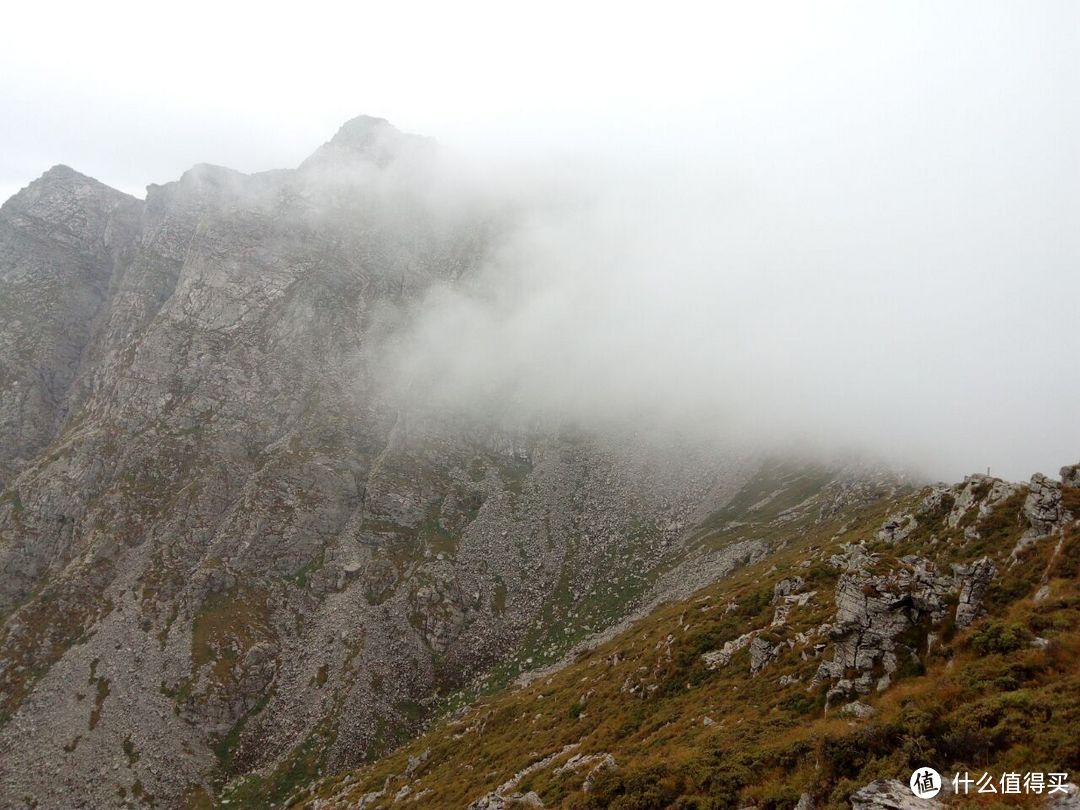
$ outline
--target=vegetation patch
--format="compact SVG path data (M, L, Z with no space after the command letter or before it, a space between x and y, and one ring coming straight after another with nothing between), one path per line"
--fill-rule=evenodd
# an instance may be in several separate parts
M192 635L192 664L196 670L208 665L212 681L220 685L228 684L235 679L237 665L246 651L261 641L274 641L275 635L269 623L268 593L260 588L235 586L229 590L210 594L193 620Z

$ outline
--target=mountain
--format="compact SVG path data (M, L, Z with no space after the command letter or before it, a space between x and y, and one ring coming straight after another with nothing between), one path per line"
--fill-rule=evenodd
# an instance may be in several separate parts
M499 243L513 213L485 204L445 205L432 180L437 146L366 116L348 123L298 169L249 175L203 164L135 199L65 167L55 167L0 207L0 801L36 807L193 806L262 784L260 802L276 803L303 780L357 766L412 738L452 700L491 691L525 671L555 663L585 639L776 550L790 530L849 505L872 502L905 486L892 475L851 465L818 466L651 433L533 424L501 416L447 412L389 382L395 342L430 289L468 282Z
M431 380L402 376L400 345L432 294L482 282L519 212L464 188L440 168L439 146L375 117L353 119L296 169L249 174L203 164L136 199L59 165L0 206L0 806L41 808L353 806L492 807L540 801L547 806L727 806L738 794L760 806L787 807L803 793L838 805L863 781L889 774L910 754L902 701L937 680L970 672L949 699L985 701L987 717L1018 718L1041 736L1025 748L991 723L948 745L927 731L916 743L963 762L1035 762L1055 745L1062 766L1078 764L1063 731L1076 715L1068 694L1037 710L1055 683L1069 687L1076 477L1021 486L983 477L926 491L897 473L849 460L826 463L768 456L732 441L705 443L664 427L590 426L527 417L499 394L465 409L440 401ZM873 754L817 769L830 739ZM882 721L837 716L842 707L891 722L881 738L850 738Z
M1070 781L1064 791L991 795L950 783L955 773L991 774L998 794L1005 773L1076 774L1080 767L1080 533L1080 471L1080 465L1061 470L1064 486L1038 475L1028 486L977 475L958 485L929 487L847 510L792 534L783 548L684 599L661 607L612 639L584 651L566 667L450 715L413 742L371 766L323 780L296 792L288 806L310 808L460 807L475 810L502 808L827 808L865 810L944 807L942 801L979 801L978 806L1076 808L1080 790ZM929 764L946 776L942 799L917 799L908 788L907 775Z

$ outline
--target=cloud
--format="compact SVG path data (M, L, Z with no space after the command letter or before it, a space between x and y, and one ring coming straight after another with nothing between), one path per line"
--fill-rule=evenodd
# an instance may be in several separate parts
M770 152L768 142L751 159L669 140L679 157L626 162L596 154L516 165L473 166L481 175L502 177L502 187L486 191L514 202L481 269L462 281L435 287L417 307L392 353L395 384L414 401L462 412L500 413L521 420L569 421L595 429L629 424L648 431L674 426L704 438L749 441L776 451L860 452L943 479L985 469L1016 478L1059 467L1080 454L1080 380L1071 339L1080 287L1073 270L1080 243L1068 220L1079 212L1076 190L1054 174L1053 160L1018 167L1017 156L972 154L957 165L963 142L916 143L903 149L881 131L881 153L859 137L845 139L840 131L827 148ZM868 166L886 160L883 176L867 181ZM1039 183L1040 197L1024 193L1031 183Z
M96 5L55 27L55 3L20 4L0 56L0 100L5 117L0 153L0 188L14 190L54 163L66 163L127 191L173 178L200 160L250 171L295 165L339 123L360 111L383 115L401 127L437 137L456 156L426 191L452 225L463 209L489 211L500 237L474 277L430 291L393 350L395 382L447 406L502 409L604 425L620 419L694 426L703 435L732 434L778 445L854 446L948 479L985 466L1014 478L1076 460L1080 449L1080 379L1074 340L1080 297L1080 96L1074 91L1080 56L1074 42L1080 7L1064 0L1023 7L1011 2L898 3L672 3L663 8L555 2L538 15L486 0L447 5L403 3L350 8L317 0L299 17L237 2L224 10L201 1L183 17L124 0L105 13Z

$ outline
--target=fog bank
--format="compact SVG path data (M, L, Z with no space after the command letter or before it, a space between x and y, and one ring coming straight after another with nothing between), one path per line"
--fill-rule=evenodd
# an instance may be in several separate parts
M47 1L12 8L0 60L0 199L61 162L134 194L204 161L250 172L298 164L343 121L364 111L441 142L446 164L430 190L450 224L487 208L500 236L476 275L426 296L390 357L393 385L444 407L604 425L627 420L647 430L666 423L705 437L734 435L781 448L858 449L948 480L979 469L1018 479L1080 459L1080 379L1074 336L1080 317L1080 102L1080 5L1066 0L853 3L840 0L645 4L552 2L542 8L475 0L455 3L342 4L313 0L302 11L194 0L182 13L125 0L76 7Z
M1068 164L1054 164L1053 155L1001 151L1003 132L987 131L982 146L970 146L968 129L951 139L902 143L886 128L801 146L791 137L784 150L768 138L748 153L696 141L667 141L668 155L630 161L598 153L563 153L559 160L468 164L473 184L512 213L479 273L435 289L422 301L392 358L397 382L416 401L468 412L500 412L521 419L568 420L592 428L629 423L646 430L666 426L706 438L736 438L782 452L797 448L828 454L855 451L943 480L985 470L1018 480L1080 458L1080 383L1073 340L1080 289L1075 270L1080 251L1078 189Z

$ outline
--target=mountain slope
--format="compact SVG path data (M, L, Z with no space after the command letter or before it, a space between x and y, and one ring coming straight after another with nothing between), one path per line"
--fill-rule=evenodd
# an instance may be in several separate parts
M772 463L742 449L625 432L588 433L568 425L539 425L445 413L385 382L395 338L427 290L469 278L496 246L510 214L481 205L445 206L431 189L434 147L375 118L351 121L299 169L247 175L204 164L134 200L67 169L52 170L6 204L0 219L0 345L19 349L4 356L0 458L0 803L41 807L184 806L279 775L268 801L318 774L348 769L412 737L449 695L490 689L529 669L555 662L579 641L775 550L785 526L813 523L845 504L873 501L901 486L893 476L865 469Z
M1080 769L1080 664L1080 471L1080 466L1062 470L1065 487L1037 475L1027 487L977 475L954 487L938 486L841 510L827 521L789 533L784 550L720 579L684 601L663 606L622 634L582 654L564 669L522 687L496 694L440 722L419 739L371 766L321 782L295 793L289 806L320 808L456 807L679 808L920 806L907 791L906 779L915 767L931 765L943 773L1076 772ZM889 785L896 778L905 783L898 804L878 804ZM1008 804L1042 805L1047 795L1008 798Z

